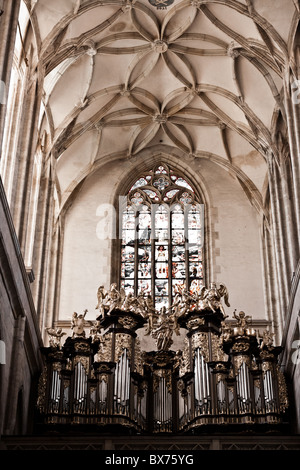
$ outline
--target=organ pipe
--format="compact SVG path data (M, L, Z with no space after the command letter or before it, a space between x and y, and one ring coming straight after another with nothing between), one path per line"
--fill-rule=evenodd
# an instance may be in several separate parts
M99 336L96 329L88 338L82 332L67 338L63 346L53 341L49 347L42 349L46 359L45 369L40 381L38 407L45 423L94 424L131 428L138 433L188 432L204 426L233 425L258 424L271 422L277 424L282 422L284 411L288 406L284 380L277 365L277 358L282 349L273 346L266 333L260 344L255 330L249 327L242 311L237 317L237 326L227 327L224 323L223 314L219 311L212 313L193 310L183 317L181 325L187 332L183 351L176 352L169 348L146 352L140 350L136 330L144 326L145 319L132 312L113 311L101 323L104 331Z

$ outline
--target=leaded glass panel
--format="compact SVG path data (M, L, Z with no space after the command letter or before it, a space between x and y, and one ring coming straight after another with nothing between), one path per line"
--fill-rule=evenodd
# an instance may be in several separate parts
M177 291L185 289L198 290L202 284L203 275L202 256L203 230L202 215L202 205L198 203L192 186L182 177L175 174L173 170L164 165L160 165L140 177L132 186L127 197L128 202L122 216L121 233L121 285L127 294L130 290L134 294L144 293L151 294L157 310L170 306Z

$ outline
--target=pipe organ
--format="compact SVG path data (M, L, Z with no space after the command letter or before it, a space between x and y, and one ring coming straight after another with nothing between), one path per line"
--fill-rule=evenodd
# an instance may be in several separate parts
M72 325L73 333L61 345L62 331L49 330L50 345L42 350L45 357L45 367L39 383L38 409L40 425L50 427L66 425L75 427L80 425L109 431L114 429L139 433L198 433L212 428L229 430L250 429L277 429L284 424L288 404L286 384L278 363L281 348L273 345L271 335L267 330L261 335L251 327L251 322L244 312L234 313L234 320L228 322L220 303L204 302L205 298L199 299L193 294L182 308L160 312L143 307L140 298L138 303L124 299L113 305L101 305L101 312L87 335L84 315L76 315ZM156 339L157 350L141 351L141 338L145 333ZM184 336L182 349L175 351L171 349L173 333Z

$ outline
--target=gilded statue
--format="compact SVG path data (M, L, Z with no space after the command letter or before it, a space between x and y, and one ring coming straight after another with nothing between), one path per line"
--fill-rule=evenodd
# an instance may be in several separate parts
M224 301L227 307L230 307L228 291L225 285L221 283L219 288L217 288L216 283L212 282L209 289L203 290L203 295L202 293L204 305L205 307L206 305L215 313L217 308L222 312L225 316L225 311L221 301L222 297L224 297Z
M273 341L274 333L272 333L267 330L266 330L261 334L263 335L259 335L262 339L262 340L259 346L261 350L262 349L266 347L268 349L273 347Z
M237 320L238 326L239 327L243 329L247 328L247 327L250 323L252 319L252 317L245 314L246 313L242 311L241 310L237 316L236 311L235 309L232 316Z
M97 292L97 299L98 301L96 306L95 309L99 310L100 314L100 316L104 317L105 315L105 304L104 302L108 294L103 285L100 285Z
M101 331L101 323L99 319L98 317L95 322L89 322L91 327L90 330L90 335L92 339L93 344L94 342L99 340L99 336Z
M109 307L109 309L107 313L107 315L110 315L112 311L120 306L121 296L120 292L117 289L117 285L116 283L112 283L110 289L107 294L107 303Z
M85 337L85 333L84 328L85 317L88 311L89 310L84 310L84 314L79 314L76 312L74 312L72 317L71 324L71 329L73 330L73 334L72 337Z
M168 315L166 307L164 305L161 309L157 324L152 331L152 335L156 340L157 348L159 351L163 350L165 351L169 349L173 343L172 337L174 332L179 336L179 327L175 315Z
M134 311L136 304L136 300L132 292L129 292L125 297L121 305L121 310L128 311Z
M229 317L228 315L224 315L223 321L221 323L221 338L220 336L221 341L226 343L226 342L230 341L232 333L232 329L228 324L227 325L225 320Z
M46 330L49 336L49 343L51 347L59 347L60 349L62 336L66 335L66 333L62 331L62 328L52 329L54 328L46 328Z

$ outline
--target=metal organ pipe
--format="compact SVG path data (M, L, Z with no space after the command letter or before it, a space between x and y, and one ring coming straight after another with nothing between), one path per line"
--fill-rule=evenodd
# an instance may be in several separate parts
M81 362L78 362L75 367L75 377L74 398L77 403L77 411L83 412L84 408L84 404L87 390L87 378L86 373L84 367Z
M274 401L274 394L272 380L272 375L270 371L268 369L265 373L264 378L264 391L266 403L269 409L271 407L271 403L273 399Z
M195 357L194 371L195 375L195 398L198 403L198 406L202 407L206 403L207 403L210 391L209 378L209 370L204 358L200 352L199 348L196 350Z
M117 407L117 411L120 411L119 407L121 406L124 407L122 411L125 412L125 409L128 404L129 397L130 391L130 366L127 349L125 349L122 354L116 366L115 374L114 393L115 406Z
M58 410L60 394L60 389L61 381L58 370L53 370L52 377L51 390L51 394L52 408L56 411Z

